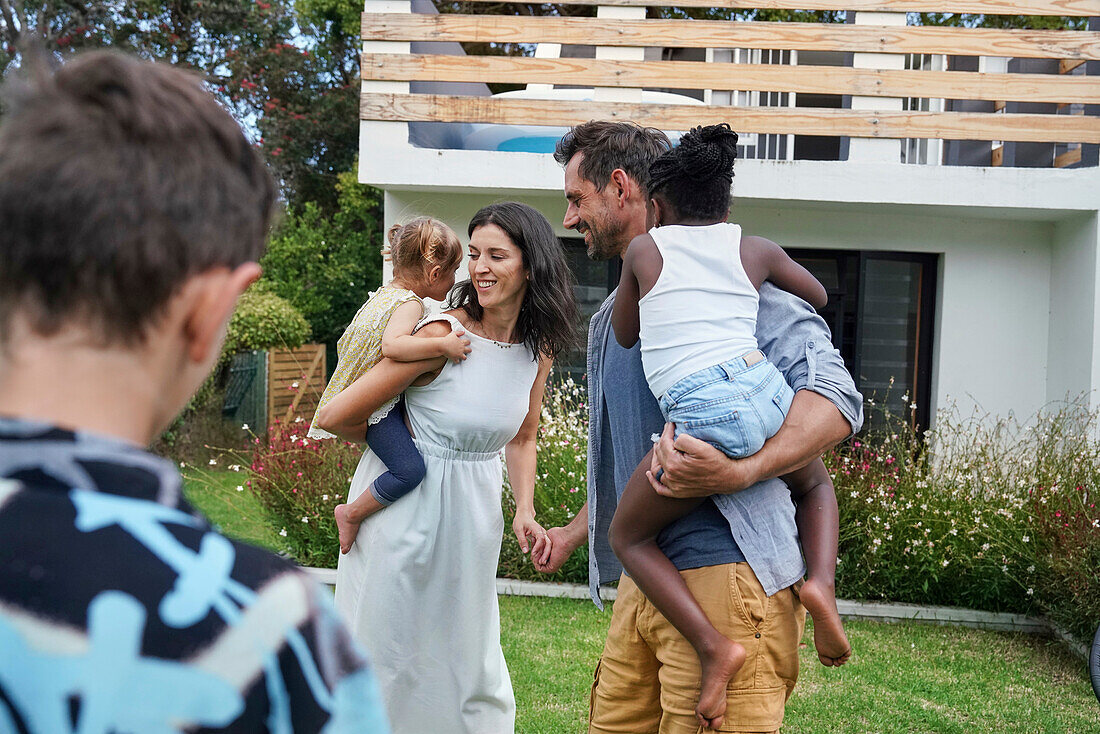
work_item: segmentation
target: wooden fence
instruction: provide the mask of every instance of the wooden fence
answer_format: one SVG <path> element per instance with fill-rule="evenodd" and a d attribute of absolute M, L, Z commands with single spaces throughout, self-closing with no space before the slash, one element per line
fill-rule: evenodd
<path fill-rule="evenodd" d="M 362 78 L 368 82 L 495 82 L 525 84 L 588 86 L 598 89 L 641 89 L 720 90 L 855 95 L 864 101 L 847 109 L 715 105 L 695 106 L 619 101 L 612 95 L 593 102 L 408 93 L 407 86 L 392 92 L 377 84 L 365 84 L 360 107 L 360 119 L 407 122 L 432 121 L 571 126 L 591 119 L 627 119 L 668 130 L 683 130 L 695 125 L 728 121 L 738 132 L 878 138 L 1100 144 L 1100 118 L 1087 107 L 1100 104 L 1100 81 L 1085 74 L 1088 61 L 1100 61 L 1100 32 L 1092 30 L 1022 30 L 904 25 L 905 11 L 1100 17 L 1100 0 L 752 0 L 682 0 L 656 3 L 651 0 L 563 0 L 563 4 L 599 5 L 598 17 L 369 13 L 362 15 L 362 38 L 369 43 L 362 59 Z M 641 48 L 725 48 L 844 52 L 858 58 L 851 66 L 704 63 L 697 61 L 640 60 Z M 857 11 L 856 22 L 844 24 L 657 19 L 644 18 L 646 6 L 772 8 Z M 473 43 L 546 43 L 597 46 L 596 58 L 560 58 L 410 54 L 407 43 L 426 41 Z M 1055 73 L 1021 73 L 890 68 L 880 60 L 882 55 L 922 54 L 995 58 L 1060 60 Z M 910 98 L 992 101 L 989 112 L 904 110 L 897 100 Z M 892 13 L 895 25 L 860 24 L 859 13 Z M 1048 103 L 1050 112 L 1015 112 L 1005 103 Z M 624 47 L 638 51 L 633 60 L 613 51 Z M 635 11 L 635 17 L 612 17 L 624 10 Z"/>
<path fill-rule="evenodd" d="M 305 422 L 311 422 L 326 385 L 326 349 L 324 344 L 309 344 L 293 350 L 271 350 L 268 355 L 267 384 L 267 420 L 269 425 L 275 421 L 288 422 L 300 415 Z"/>

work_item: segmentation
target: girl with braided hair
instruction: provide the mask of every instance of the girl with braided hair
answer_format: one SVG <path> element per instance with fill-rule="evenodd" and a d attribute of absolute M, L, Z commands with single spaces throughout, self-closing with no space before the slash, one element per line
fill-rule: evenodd
<path fill-rule="evenodd" d="M 828 301 L 824 286 L 773 242 L 760 237 L 743 236 L 739 226 L 728 222 L 737 134 L 724 124 L 694 128 L 650 166 L 648 188 L 652 230 L 633 239 L 626 250 L 612 320 L 617 341 L 626 349 L 640 341 L 644 374 L 667 422 L 674 423 L 677 437 L 683 432 L 712 444 L 732 458 L 749 457 L 780 429 L 795 394 L 758 347 L 755 332 L 760 289 L 765 280 L 821 308 Z M 669 498 L 658 494 L 647 475 L 652 452 L 628 481 L 610 527 L 610 542 L 622 565 L 650 601 L 693 646 L 701 662 L 700 696 L 695 711 L 701 727 L 717 729 L 722 725 L 727 704 L 727 685 L 746 660 L 746 648 L 717 631 L 655 539 L 661 530 L 708 499 Z M 837 611 L 833 590 L 838 530 L 835 515 L 820 511 L 827 500 L 816 487 L 797 498 L 796 518 L 809 573 L 799 595 L 815 621 L 815 644 L 823 665 L 842 665 L 851 651 Z"/>
<path fill-rule="evenodd" d="M 382 255 L 393 262 L 394 278 L 369 296 L 337 343 L 338 365 L 320 400 L 308 436 L 317 439 L 336 437 L 317 425 L 317 417 L 327 403 L 385 357 L 402 362 L 411 362 L 444 356 L 456 363 L 466 359 L 470 342 L 460 329 L 432 339 L 416 338 L 411 334 L 426 314 L 423 298 L 443 301 L 455 284 L 455 272 L 463 256 L 462 246 L 455 232 L 442 222 L 428 217 L 421 217 L 390 228 Z M 405 424 L 399 396 L 389 401 L 369 418 L 365 442 L 388 468 L 354 502 L 338 505 L 334 510 L 341 552 L 349 553 L 363 520 L 409 493 L 424 479 L 424 462 Z"/>

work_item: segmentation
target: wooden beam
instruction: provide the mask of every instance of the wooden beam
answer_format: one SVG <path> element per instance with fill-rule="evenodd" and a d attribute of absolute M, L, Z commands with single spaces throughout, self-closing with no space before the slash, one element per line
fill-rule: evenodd
<path fill-rule="evenodd" d="M 964 13 L 973 14 L 1063 16 L 1083 17 L 1100 16 L 1100 3 L 1095 0 L 1022 0 L 1018 3 L 1011 0 L 655 0 L 556 0 L 559 4 L 570 5 L 642 6 L 653 7 L 756 9 L 824 10 L 834 11 Z M 468 0 L 472 2 L 497 2 L 500 0 Z"/>
<path fill-rule="evenodd" d="M 1100 83 L 1094 77 L 1033 74 L 1001 74 L 952 71 L 883 70 L 801 65 L 704 63 L 688 61 L 628 61 L 569 58 L 553 59 L 528 57 L 383 54 L 364 54 L 362 58 L 362 78 L 383 81 L 422 81 L 479 82 L 489 78 L 498 83 L 566 84 L 599 87 L 628 87 L 788 92 L 821 94 L 1047 102 L 1078 102 L 1100 105 Z"/>
<path fill-rule="evenodd" d="M 1055 157 L 1053 166 L 1057 168 L 1065 167 L 1081 161 L 1082 156 L 1082 150 L 1080 147 L 1076 147 L 1065 152 Z"/>
<path fill-rule="evenodd" d="M 916 26 L 889 27 L 836 24 L 648 19 L 644 20 L 444 14 L 362 14 L 362 39 L 372 41 L 427 41 L 537 43 L 549 42 L 601 46 L 792 49 L 887 53 L 912 53 L 1100 60 L 1100 31 L 1018 30 Z"/>
<path fill-rule="evenodd" d="M 694 126 L 727 122 L 740 132 L 862 137 L 867 138 L 911 138 L 1100 143 L 1100 118 L 1063 115 L 895 111 L 890 112 L 782 107 L 775 108 L 592 102 L 417 94 L 405 95 L 364 92 L 361 96 L 359 119 L 389 121 L 439 121 L 561 126 L 575 125 L 592 119 L 629 120 L 667 130 L 686 130 Z"/>
<path fill-rule="evenodd" d="M 319 379 L 324 380 L 323 369 L 323 361 L 326 355 L 325 345 L 316 345 L 315 350 L 315 355 L 310 365 L 304 373 L 298 386 L 295 396 L 285 412 L 283 422 L 289 423 L 300 403 L 303 396 L 310 387 L 320 366 L 322 369 L 322 373 Z M 314 387 L 314 391 L 320 393 Z"/>
<path fill-rule="evenodd" d="M 1072 60 L 1062 59 L 1059 63 L 1059 74 L 1068 74 L 1078 67 L 1085 63 L 1085 61 L 1081 59 Z"/>

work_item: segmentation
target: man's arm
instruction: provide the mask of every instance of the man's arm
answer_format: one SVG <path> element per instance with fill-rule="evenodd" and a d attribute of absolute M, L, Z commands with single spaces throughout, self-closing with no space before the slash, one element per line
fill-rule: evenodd
<path fill-rule="evenodd" d="M 782 428 L 767 441 L 759 452 L 743 459 L 731 460 L 711 445 L 685 434 L 673 440 L 673 427 L 668 423 L 655 449 L 653 464 L 647 475 L 655 490 L 662 496 L 688 498 L 730 493 L 743 490 L 763 480 L 790 473 L 803 467 L 851 434 L 852 427 L 840 411 L 829 399 L 809 390 L 800 390 L 796 394 Z M 665 471 L 660 481 L 655 478 L 658 467 Z"/>

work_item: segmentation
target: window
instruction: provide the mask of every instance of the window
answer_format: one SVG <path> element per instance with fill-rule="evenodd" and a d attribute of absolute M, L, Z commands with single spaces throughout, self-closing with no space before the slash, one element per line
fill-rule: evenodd
<path fill-rule="evenodd" d="M 881 405 L 895 415 L 905 416 L 918 431 L 926 428 L 930 421 L 931 349 L 936 281 L 937 255 L 917 253 L 832 251 L 827 250 L 788 250 L 791 256 L 806 267 L 826 286 L 830 302 L 820 312 L 832 331 L 833 341 L 866 399 L 874 401 L 876 409 L 868 410 L 866 425 L 871 428 L 882 420 Z"/>

